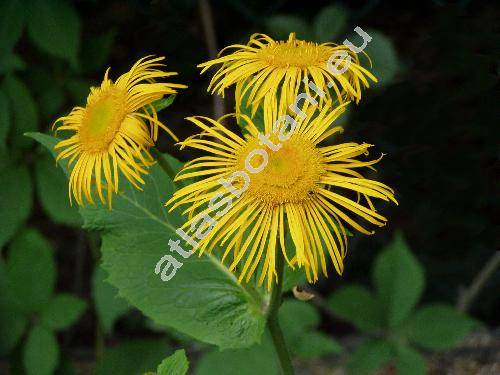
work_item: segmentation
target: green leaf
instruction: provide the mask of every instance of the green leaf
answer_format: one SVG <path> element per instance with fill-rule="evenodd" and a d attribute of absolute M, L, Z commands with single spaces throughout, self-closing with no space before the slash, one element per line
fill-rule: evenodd
<path fill-rule="evenodd" d="M 28 375 L 51 375 L 57 366 L 59 359 L 59 349 L 57 341 L 53 333 L 45 328 L 40 326 L 34 326 L 30 332 L 23 350 L 23 361 L 25 369 Z"/>
<path fill-rule="evenodd" d="M 9 109 L 9 105 L 7 96 L 0 90 L 0 148 L 5 150 L 7 138 L 11 125 L 10 113 Z"/>
<path fill-rule="evenodd" d="M 266 22 L 266 26 L 272 35 L 274 37 L 278 39 L 288 39 L 290 33 L 295 32 L 298 39 L 310 39 L 312 33 L 308 24 L 301 18 L 297 16 L 291 15 L 280 14 L 275 16 L 269 17 Z"/>
<path fill-rule="evenodd" d="M 348 19 L 348 12 L 342 5 L 335 4 L 323 8 L 317 15 L 314 20 L 313 25 L 314 33 L 317 41 L 325 42 L 330 41 L 339 35 L 346 27 Z"/>
<path fill-rule="evenodd" d="M 110 30 L 92 38 L 87 38 L 83 40 L 81 59 L 81 66 L 83 71 L 90 73 L 97 72 L 104 68 L 105 65 L 108 60 L 116 34 L 115 30 Z"/>
<path fill-rule="evenodd" d="M 11 166 L 4 169 L 0 172 L 0 186 L 2 186 L 2 192 L 0 195 L 0 212 L 2 212 L 2 225 L 0 225 L 0 248 L 4 246 L 7 242 L 21 226 L 28 217 L 31 211 L 32 205 L 32 188 L 30 176 L 28 170 L 25 166 Z"/>
<path fill-rule="evenodd" d="M 29 12 L 28 33 L 33 42 L 42 50 L 52 55 L 66 60 L 75 67 L 77 66 L 77 56 L 79 48 L 81 27 L 79 18 L 72 4 L 63 0 L 46 1 L 44 0 L 32 0 L 28 8 Z"/>
<path fill-rule="evenodd" d="M 59 112 L 65 101 L 65 94 L 63 90 L 59 87 L 55 86 L 51 86 L 46 88 L 42 94 L 38 99 L 40 111 L 41 116 L 45 119 L 49 120 Z"/>
<path fill-rule="evenodd" d="M 23 70 L 26 68 L 26 64 L 19 55 L 15 54 L 11 52 L 4 55 L 0 60 L 0 75 L 5 75 L 19 70 Z"/>
<path fill-rule="evenodd" d="M 169 347 L 163 340 L 139 339 L 137 340 L 127 341 L 120 344 L 115 347 L 106 350 L 103 357 L 96 366 L 95 375 L 113 375 L 120 374 L 141 375 L 146 372 L 154 370 L 159 362 L 160 363 L 170 350 Z"/>
<path fill-rule="evenodd" d="M 7 277 L 6 265 L 1 256 L 0 259 L 0 356 L 3 356 L 9 353 L 14 348 L 21 338 L 28 323 L 26 317 L 15 310 L 12 302 L 18 297 L 9 292 Z"/>
<path fill-rule="evenodd" d="M 40 312 L 50 300 L 54 287 L 56 275 L 56 270 L 51 247 L 43 237 L 35 230 L 30 229 L 25 231 L 20 235 L 11 243 L 9 255 L 7 263 L 7 279 L 9 291 L 15 297 L 15 304 L 18 309 L 26 313 Z"/>
<path fill-rule="evenodd" d="M 369 340 L 358 347 L 351 357 L 348 364 L 348 369 L 350 374 L 360 375 L 365 374 L 371 374 L 385 365 L 389 362 L 392 356 L 392 350 L 391 346 L 387 341 L 381 340 Z"/>
<path fill-rule="evenodd" d="M 326 355 L 335 354 L 340 354 L 343 350 L 342 346 L 326 334 L 319 332 L 305 332 L 292 348 L 292 352 L 301 358 L 310 359 L 314 359 L 322 357 Z"/>
<path fill-rule="evenodd" d="M 103 266 L 110 273 L 109 281 L 118 288 L 121 296 L 159 324 L 166 325 L 200 340 L 226 348 L 246 347 L 260 340 L 265 324 L 265 318 L 262 308 L 263 303 L 257 293 L 250 293 L 214 255 L 194 256 L 184 259 L 169 250 L 169 238 L 175 241 L 179 239 L 175 231 L 182 223 L 175 215 L 168 215 L 163 203 L 173 194 L 173 184 L 159 166 L 150 167 L 150 174 L 144 177 L 146 183 L 142 192 L 136 190 L 123 178 L 120 185 L 120 193 L 114 198 L 112 211 L 106 206 L 85 207 L 79 210 L 84 218 L 86 228 L 103 231 L 102 251 L 103 255 Z M 155 267 L 164 255 L 172 255 L 184 263 L 170 281 L 164 282 L 155 272 Z M 28 134 L 52 150 L 58 139 L 41 134 Z M 185 250 L 191 249 L 181 243 Z"/>
<path fill-rule="evenodd" d="M 204 354 L 197 365 L 195 375 L 232 375 L 236 374 L 241 375 L 274 375 L 278 374 L 278 370 L 273 347 L 267 334 L 264 335 L 262 344 L 255 345 L 247 349 L 218 351 L 216 350 Z"/>
<path fill-rule="evenodd" d="M 359 330 L 367 332 L 372 332 L 383 327 L 382 310 L 374 296 L 364 287 L 357 285 L 350 285 L 342 288 L 333 293 L 329 299 L 328 302 L 334 312 L 340 317 L 352 323 Z"/>
<path fill-rule="evenodd" d="M 24 27 L 25 19 L 25 14 L 24 12 L 25 6 L 21 0 L 3 0 L 0 3 L 0 55 L 2 58 L 8 54 L 15 45 L 21 36 Z"/>
<path fill-rule="evenodd" d="M 36 163 L 35 173 L 38 198 L 44 210 L 53 221 L 58 224 L 63 224 L 73 226 L 78 226 L 82 224 L 82 220 L 76 205 L 71 206 L 68 195 L 68 181 L 61 168 L 54 162 L 56 161 L 45 150 Z"/>
<path fill-rule="evenodd" d="M 395 354 L 395 363 L 398 374 L 405 375 L 423 375 L 427 374 L 426 363 L 422 355 L 415 350 L 410 347 L 404 345 L 400 345 L 396 347 Z"/>
<path fill-rule="evenodd" d="M 410 341 L 425 348 L 435 350 L 443 350 L 451 348 L 458 344 L 472 329 L 478 325 L 477 321 L 458 311 L 453 306 L 442 304 L 436 304 L 424 307 L 418 310 L 409 320 L 405 325 L 402 332 Z"/>
<path fill-rule="evenodd" d="M 159 112 L 168 107 L 174 102 L 176 96 L 177 95 L 173 94 L 160 99 L 155 101 L 151 104 L 156 111 L 157 112 Z"/>
<path fill-rule="evenodd" d="M 4 82 L 5 92 L 8 96 L 10 100 L 10 106 L 13 116 L 14 125 L 12 135 L 13 137 L 12 142 L 14 146 L 24 148 L 31 146 L 33 142 L 25 137 L 24 136 L 24 132 L 35 131 L 38 127 L 38 115 L 35 102 L 27 86 L 20 80 L 13 76 L 7 76 Z"/>
<path fill-rule="evenodd" d="M 120 294 L 158 323 L 167 325 L 203 341 L 218 345 L 224 348 L 248 346 L 259 339 L 265 323 L 260 301 L 255 300 L 226 268 L 212 255 L 201 258 L 194 256 L 184 261 L 183 266 L 170 281 L 164 283 L 154 271 L 156 265 L 163 256 L 171 253 L 168 249 L 168 239 L 178 240 L 174 230 L 179 224 L 170 221 L 162 204 L 164 200 L 172 194 L 171 183 L 157 166 L 152 168 L 143 193 L 137 193 L 128 185 L 123 196 L 117 199 L 112 212 L 103 212 L 106 208 L 89 209 L 82 210 L 87 228 L 95 229 L 104 228 L 108 230 L 103 236 L 102 250 L 104 266 L 110 274 L 110 281 L 120 290 Z"/>
<path fill-rule="evenodd" d="M 6 355 L 14 348 L 21 338 L 25 330 L 27 323 L 27 319 L 16 311 L 14 310 L 8 305 L 0 303 L 0 355 Z"/>
<path fill-rule="evenodd" d="M 187 373 L 189 364 L 184 350 L 177 350 L 175 353 L 163 360 L 161 364 L 157 367 L 157 375 L 184 375 Z"/>
<path fill-rule="evenodd" d="M 318 358 L 327 354 L 335 353 L 339 353 L 343 350 L 338 343 L 328 336 L 316 331 L 317 327 L 320 322 L 320 316 L 315 307 L 310 304 L 304 302 L 292 300 L 286 300 L 280 308 L 279 315 L 281 324 L 285 339 L 292 353 L 300 357 L 309 359 Z"/>
<path fill-rule="evenodd" d="M 43 310 L 41 314 L 41 324 L 50 329 L 55 330 L 65 329 L 75 323 L 79 319 L 86 309 L 86 302 L 83 300 L 72 295 L 66 294 L 59 294 L 52 298 L 48 304 Z"/>
<path fill-rule="evenodd" d="M 60 141 L 60 139 L 43 133 L 35 132 L 24 133 L 26 137 L 33 139 L 39 143 L 47 149 L 54 158 L 58 155 L 57 154 L 54 148 L 56 144 Z M 67 174 L 68 176 L 67 163 L 65 160 L 62 160 L 57 164 L 61 166 L 66 176 Z"/>
<path fill-rule="evenodd" d="M 299 338 L 303 332 L 308 329 L 317 327 L 320 322 L 320 316 L 316 309 L 311 305 L 302 301 L 292 300 L 285 300 L 279 310 L 279 317 L 282 328 L 287 333 L 290 338 Z"/>
<path fill-rule="evenodd" d="M 387 326 L 393 327 L 401 323 L 410 313 L 420 298 L 424 288 L 424 272 L 418 261 L 413 255 L 410 250 L 402 235 L 400 232 L 381 254 L 376 258 L 373 270 L 374 283 L 376 286 L 380 303 L 384 307 Z"/>
<path fill-rule="evenodd" d="M 306 277 L 303 269 L 297 267 L 294 269 L 285 266 L 283 280 L 283 291 L 287 291 L 298 285 L 302 285 L 306 283 Z"/>
<path fill-rule="evenodd" d="M 130 310 L 130 307 L 127 302 L 118 296 L 118 290 L 108 282 L 106 280 L 108 276 L 105 270 L 100 267 L 97 267 L 94 272 L 92 279 L 92 292 L 97 315 L 100 323 L 106 334 L 112 334 L 114 322 L 121 316 Z"/>
<path fill-rule="evenodd" d="M 392 83 L 397 75 L 402 69 L 397 52 L 391 40 L 384 34 L 376 30 L 370 29 L 364 30 L 373 38 L 367 45 L 364 51 L 368 54 L 373 64 L 371 71 L 379 81 L 374 87 L 380 87 L 388 85 Z M 348 39 L 357 46 L 361 41 L 361 37 L 357 35 Z M 364 54 L 359 54 L 360 58 L 364 58 Z"/>

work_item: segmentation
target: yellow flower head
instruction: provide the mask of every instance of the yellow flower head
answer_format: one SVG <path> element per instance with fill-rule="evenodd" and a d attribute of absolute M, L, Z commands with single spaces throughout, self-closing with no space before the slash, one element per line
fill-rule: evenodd
<path fill-rule="evenodd" d="M 104 203 L 103 186 L 106 190 L 109 207 L 112 201 L 112 192 L 118 193 L 119 171 L 137 188 L 141 189 L 139 184 L 145 184 L 140 175 L 147 173 L 146 167 L 151 166 L 154 161 L 148 150 L 157 139 L 159 126 L 177 140 L 176 136 L 158 120 L 156 109 L 150 104 L 166 95 L 177 93 L 176 88 L 185 88 L 185 85 L 157 82 L 156 80 L 178 74 L 163 71 L 164 65 L 159 62 L 165 58 L 148 56 L 137 61 L 128 72 L 122 75 L 114 82 L 108 77 L 109 69 L 107 70 L 100 87 L 92 87 L 85 107 L 76 107 L 66 116 L 59 118 L 54 124 L 58 131 L 69 131 L 73 133 L 69 138 L 59 142 L 54 148 L 59 151 L 57 160 L 69 158 L 69 167 L 71 171 L 69 182 L 69 196 L 74 198 L 79 205 L 83 205 L 85 199 L 94 205 L 93 193 L 95 184 L 100 201 Z"/>
<path fill-rule="evenodd" d="M 374 209 L 373 198 L 396 202 L 392 189 L 380 182 L 363 177 L 361 169 L 371 169 L 382 157 L 366 160 L 371 144 L 350 142 L 321 147 L 321 142 L 331 135 L 342 131 L 342 128 L 332 126 L 333 121 L 345 110 L 347 102 L 333 110 L 330 102 L 315 113 L 313 106 L 304 108 L 305 117 L 295 119 L 284 116 L 275 122 L 265 124 L 267 137 L 261 135 L 249 117 L 242 115 L 247 123 L 248 132 L 243 138 L 225 128 L 220 122 L 204 117 L 192 117 L 188 119 L 203 130 L 201 134 L 186 139 L 181 145 L 210 153 L 186 164 L 175 179 L 182 180 L 196 177 L 201 179 L 178 190 L 167 203 L 173 209 L 179 206 L 187 206 L 184 212 L 190 217 L 182 229 L 198 242 L 200 254 L 217 246 L 223 249 L 223 262 L 230 254 L 229 269 L 239 275 L 239 280 L 248 282 L 256 270 L 260 273 L 259 282 L 267 278 L 268 289 L 277 277 L 275 266 L 276 251 L 281 251 L 289 266 L 303 268 L 309 282 L 316 282 L 320 270 L 327 277 L 327 264 L 331 261 L 339 274 L 343 272 L 343 262 L 347 249 L 347 237 L 344 225 L 366 234 L 372 233 L 365 225 L 384 226 L 388 220 Z M 285 245 L 285 233 L 289 233 L 294 244 L 293 249 Z"/>
<path fill-rule="evenodd" d="M 376 82 L 376 78 L 367 70 L 361 66 L 357 55 L 344 45 L 337 45 L 333 43 L 326 43 L 320 44 L 296 39 L 295 34 L 291 33 L 288 41 L 276 41 L 264 34 L 256 34 L 252 35 L 247 45 L 231 45 L 222 50 L 220 56 L 226 49 L 232 49 L 236 51 L 199 65 L 203 73 L 214 65 L 222 64 L 211 80 L 208 90 L 223 96 L 225 89 L 236 83 L 236 101 L 238 111 L 244 97 L 246 100 L 244 105 L 252 107 L 252 117 L 260 104 L 264 103 L 264 112 L 268 109 L 278 110 L 283 115 L 287 107 L 293 104 L 299 91 L 310 93 L 312 82 L 325 93 L 325 98 L 331 98 L 332 92 L 340 104 L 348 100 L 360 101 L 362 86 L 369 87 L 368 78 Z M 346 71 L 338 75 L 338 71 Z"/>

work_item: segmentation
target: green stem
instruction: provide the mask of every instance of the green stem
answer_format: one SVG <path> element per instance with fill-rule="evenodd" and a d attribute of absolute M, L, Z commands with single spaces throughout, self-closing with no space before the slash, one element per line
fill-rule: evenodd
<path fill-rule="evenodd" d="M 285 375 L 293 375 L 294 371 L 290 357 L 279 322 L 278 313 L 281 304 L 282 298 L 283 273 L 284 263 L 284 258 L 279 245 L 276 251 L 276 259 L 277 281 L 272 290 L 267 320 L 269 329 L 273 343 L 279 362 L 282 374 Z"/>
<path fill-rule="evenodd" d="M 174 179 L 176 175 L 175 171 L 174 171 L 165 159 L 163 155 L 154 147 L 150 149 L 151 153 L 165 173 L 170 177 L 173 182 L 175 180 Z"/>

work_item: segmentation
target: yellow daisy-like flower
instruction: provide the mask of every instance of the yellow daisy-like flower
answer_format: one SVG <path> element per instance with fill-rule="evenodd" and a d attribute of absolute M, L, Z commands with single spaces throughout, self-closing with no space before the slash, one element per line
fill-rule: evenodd
<path fill-rule="evenodd" d="M 76 107 L 66 116 L 59 118 L 54 124 L 58 131 L 69 131 L 74 133 L 70 137 L 57 143 L 55 149 L 59 151 L 57 160 L 69 158 L 69 167 L 71 171 L 69 182 L 69 192 L 70 200 L 74 198 L 79 205 L 84 205 L 84 196 L 88 202 L 94 204 L 93 192 L 95 186 L 101 202 L 105 202 L 103 189 L 107 190 L 107 200 L 110 207 L 112 202 L 112 192 L 118 193 L 120 172 L 137 188 L 141 189 L 140 184 L 145 184 L 141 176 L 148 173 L 146 169 L 155 162 L 148 150 L 158 138 L 158 127 L 162 128 L 176 140 L 176 135 L 158 120 L 156 109 L 151 104 L 167 95 L 176 93 L 178 88 L 188 87 L 180 84 L 157 82 L 155 81 L 178 74 L 164 71 L 164 65 L 159 62 L 165 58 L 149 56 L 138 60 L 128 72 L 122 75 L 114 83 L 108 76 L 109 68 L 106 72 L 100 87 L 92 87 L 85 107 Z"/>
<path fill-rule="evenodd" d="M 235 84 L 237 111 L 239 111 L 243 98 L 246 97 L 245 106 L 251 106 L 253 117 L 260 103 L 264 105 L 264 112 L 268 109 L 279 110 L 280 114 L 285 114 L 286 108 L 295 102 L 299 90 L 310 94 L 312 83 L 323 92 L 326 99 L 332 98 L 332 92 L 340 104 L 348 100 L 360 101 L 362 87 L 369 87 L 368 78 L 375 82 L 378 80 L 366 69 L 361 66 L 357 55 L 346 46 L 327 43 L 320 44 L 296 39 L 295 33 L 291 33 L 288 41 L 276 41 L 264 34 L 253 34 L 247 45 L 236 44 L 224 48 L 219 55 L 223 54 L 225 50 L 232 49 L 236 51 L 199 65 L 203 73 L 211 67 L 222 64 L 211 80 L 208 90 L 223 96 L 225 89 Z"/>
<path fill-rule="evenodd" d="M 320 147 L 321 142 L 331 135 L 342 131 L 341 127 L 331 125 L 345 109 L 347 102 L 333 110 L 329 102 L 322 110 L 314 112 L 312 105 L 302 110 L 308 115 L 303 119 L 293 119 L 286 115 L 274 122 L 265 124 L 267 136 L 261 135 L 249 117 L 242 115 L 247 124 L 248 133 L 243 138 L 224 127 L 220 122 L 204 117 L 190 117 L 191 121 L 203 130 L 201 134 L 189 138 L 182 142 L 181 146 L 207 151 L 209 155 L 200 157 L 186 164 L 176 179 L 202 178 L 176 191 L 168 203 L 172 210 L 179 206 L 187 206 L 184 213 L 190 217 L 181 229 L 193 239 L 189 242 L 201 252 L 211 251 L 217 246 L 223 249 L 222 261 L 232 252 L 229 269 L 239 275 L 239 280 L 248 282 L 257 269 L 260 283 L 267 277 L 268 289 L 276 278 L 275 255 L 280 248 L 289 266 L 304 268 L 309 282 L 316 282 L 320 271 L 327 275 L 327 263 L 331 260 L 337 272 L 342 274 L 347 245 L 345 225 L 365 234 L 373 233 L 365 225 L 385 226 L 387 219 L 377 212 L 372 201 L 375 198 L 396 203 L 393 190 L 381 182 L 365 178 L 359 171 L 364 168 L 371 169 L 381 158 L 361 160 L 361 156 L 367 156 L 371 144 L 350 142 Z M 295 248 L 285 248 L 285 235 L 289 231 Z"/>

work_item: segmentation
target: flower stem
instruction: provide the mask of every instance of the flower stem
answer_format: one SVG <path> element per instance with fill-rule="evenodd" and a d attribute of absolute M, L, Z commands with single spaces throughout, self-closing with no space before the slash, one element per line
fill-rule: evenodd
<path fill-rule="evenodd" d="M 276 261 L 277 281 L 272 290 L 267 320 L 269 329 L 273 343 L 279 362 L 282 374 L 285 375 L 293 375 L 294 371 L 290 357 L 279 322 L 278 313 L 281 304 L 282 298 L 283 273 L 284 263 L 284 258 L 279 247 L 276 250 Z"/>
<path fill-rule="evenodd" d="M 152 155 L 158 163 L 159 165 L 165 173 L 169 176 L 173 183 L 176 174 L 174 171 L 165 159 L 163 155 L 154 147 L 153 146 L 150 150 L 150 151 Z"/>

